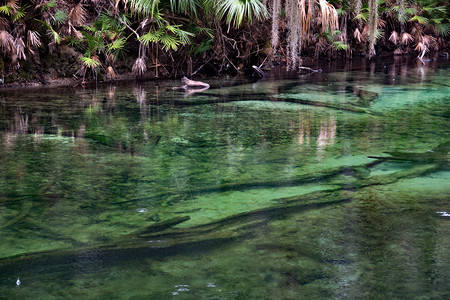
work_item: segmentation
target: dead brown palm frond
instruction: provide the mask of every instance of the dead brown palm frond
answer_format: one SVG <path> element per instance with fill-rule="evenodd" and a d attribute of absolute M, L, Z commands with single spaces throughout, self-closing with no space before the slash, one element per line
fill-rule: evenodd
<path fill-rule="evenodd" d="M 322 21 L 322 25 L 323 31 L 333 31 L 337 29 L 338 27 L 338 17 L 336 9 L 330 4 L 325 0 L 319 0 L 319 4 L 321 11 Z"/>
<path fill-rule="evenodd" d="M 394 50 L 393 54 L 396 55 L 402 55 L 403 53 L 403 52 L 400 48 L 396 48 L 398 49 Z"/>
<path fill-rule="evenodd" d="M 14 42 L 16 47 L 16 51 L 18 59 L 26 60 L 25 49 L 25 44 L 22 38 L 16 38 Z"/>
<path fill-rule="evenodd" d="M 367 40 L 369 33 L 369 26 L 367 25 L 366 24 L 363 28 L 363 30 L 361 34 L 364 40 Z"/>
<path fill-rule="evenodd" d="M 398 44 L 400 40 L 400 36 L 399 35 L 396 31 L 392 31 L 391 36 L 390 34 L 389 40 L 396 45 Z"/>
<path fill-rule="evenodd" d="M 436 42 L 436 40 L 433 36 L 427 35 L 426 35 L 422 37 L 422 40 L 425 45 L 429 46 Z"/>
<path fill-rule="evenodd" d="M 411 34 L 404 32 L 401 36 L 401 43 L 404 45 L 408 45 L 408 43 L 413 41 L 414 40 Z"/>
<path fill-rule="evenodd" d="M 385 28 L 387 23 L 386 21 L 382 19 L 378 19 L 377 22 L 377 27 L 380 28 Z"/>
<path fill-rule="evenodd" d="M 14 12 L 18 12 L 17 11 L 20 7 L 18 3 L 20 1 L 18 0 L 10 0 L 6 2 L 6 6 L 8 6 L 12 8 Z"/>
<path fill-rule="evenodd" d="M 80 26 L 85 25 L 85 24 L 87 17 L 87 13 L 83 6 L 80 2 L 71 9 L 68 15 L 68 18 L 70 22 L 73 26 Z"/>
<path fill-rule="evenodd" d="M 27 32 L 27 48 L 37 48 L 41 46 L 40 34 L 37 31 L 29 30 Z"/>
<path fill-rule="evenodd" d="M 363 42 L 362 41 L 362 33 L 358 30 L 360 29 L 356 28 L 353 35 L 354 37 L 358 42 L 359 43 Z"/>
<path fill-rule="evenodd" d="M 421 52 L 425 50 L 427 50 L 427 46 L 422 42 L 419 42 L 414 49 L 415 50 Z"/>
<path fill-rule="evenodd" d="M 105 78 L 108 80 L 112 80 L 116 78 L 116 74 L 112 66 L 108 66 L 108 68 L 106 70 Z"/>
<path fill-rule="evenodd" d="M 0 48 L 2 51 L 3 52 L 10 54 L 15 54 L 17 51 L 14 41 L 14 39 L 12 35 L 5 30 L 0 30 Z"/>
<path fill-rule="evenodd" d="M 84 36 L 83 35 L 82 33 L 75 28 L 73 27 L 71 27 L 71 33 L 73 33 L 73 34 L 78 40 L 82 40 Z"/>
<path fill-rule="evenodd" d="M 311 17 L 306 11 L 306 0 L 298 0 L 298 5 L 299 15 L 301 20 L 303 35 L 305 35 L 309 34 L 310 25 Z"/>
<path fill-rule="evenodd" d="M 140 58 L 137 58 L 132 68 L 133 75 L 134 74 L 140 76 L 142 76 L 147 70 L 147 68 L 146 63 L 144 58 L 138 57 Z"/>
<path fill-rule="evenodd" d="M 9 31 L 10 29 L 9 21 L 5 18 L 4 17 L 0 17 L 0 30 L 5 30 Z"/>

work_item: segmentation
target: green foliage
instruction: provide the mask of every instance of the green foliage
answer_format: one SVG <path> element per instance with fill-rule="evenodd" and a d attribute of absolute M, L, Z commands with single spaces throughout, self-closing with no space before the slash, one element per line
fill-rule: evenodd
<path fill-rule="evenodd" d="M 94 55 L 100 56 L 101 54 L 105 59 L 109 58 L 111 53 L 114 60 L 121 53 L 123 52 L 126 46 L 128 37 L 125 36 L 126 25 L 120 22 L 116 17 L 106 13 L 102 13 L 92 25 L 85 25 L 82 32 L 83 38 L 81 42 L 77 42 L 72 39 L 72 43 L 82 48 L 85 52 L 85 57 L 90 57 Z M 122 21 L 127 20 L 126 16 L 119 16 Z"/>
<path fill-rule="evenodd" d="M 348 49 L 349 45 L 341 41 L 333 41 L 333 43 L 331 45 L 333 49 L 338 51 L 342 50 L 346 51 Z"/>
<path fill-rule="evenodd" d="M 61 42 L 61 37 L 57 31 L 52 27 L 52 25 L 46 22 L 41 20 L 35 19 L 35 21 L 42 25 L 42 27 L 46 29 L 47 33 L 47 34 L 50 38 L 50 39 L 54 41 L 58 44 Z"/>
<path fill-rule="evenodd" d="M 413 22 L 416 21 L 420 23 L 421 24 L 426 24 L 430 21 L 428 19 L 422 16 L 416 15 L 409 19 L 409 22 Z"/>
<path fill-rule="evenodd" d="M 368 21 L 369 17 L 369 12 L 367 11 L 363 12 L 362 12 L 354 17 L 355 20 L 360 20 L 366 22 Z"/>
<path fill-rule="evenodd" d="M 15 11 L 12 15 L 12 21 L 14 22 L 18 21 L 23 18 L 24 18 L 26 14 L 29 7 L 29 5 L 25 5 L 20 7 L 16 10 Z"/>
<path fill-rule="evenodd" d="M 177 13 L 182 13 L 193 14 L 195 17 L 197 14 L 197 1 L 195 0 L 170 0 L 170 4 L 171 10 Z"/>
<path fill-rule="evenodd" d="M 13 15 L 14 11 L 14 8 L 10 6 L 6 5 L 2 5 L 4 6 L 0 6 L 0 13 L 4 14 L 8 16 L 9 16 Z"/>
<path fill-rule="evenodd" d="M 83 56 L 79 58 L 83 65 L 89 68 L 94 69 L 98 68 L 101 64 L 98 60 L 96 60 L 89 56 Z"/>
<path fill-rule="evenodd" d="M 57 2 L 56 0 L 52 0 L 48 2 L 42 4 L 41 9 L 42 13 L 44 11 L 46 11 L 50 8 L 56 7 L 57 6 Z"/>
<path fill-rule="evenodd" d="M 152 26 L 150 30 L 144 35 L 140 37 L 140 41 L 147 46 L 152 43 L 162 44 L 163 49 L 166 51 L 172 50 L 176 51 L 180 45 L 185 45 L 190 43 L 190 38 L 195 35 L 187 31 L 182 30 L 180 25 L 171 25 L 167 24 L 158 28 L 156 26 Z"/>
<path fill-rule="evenodd" d="M 450 23 L 437 23 L 439 24 L 435 24 L 434 27 L 437 33 L 440 35 L 445 37 L 450 35 Z"/>
<path fill-rule="evenodd" d="M 206 52 L 211 49 L 214 40 L 210 37 L 207 38 L 202 40 L 199 45 L 191 47 L 190 52 L 191 53 L 194 55 L 198 55 Z"/>
<path fill-rule="evenodd" d="M 220 18 L 225 17 L 227 24 L 231 24 L 236 27 L 239 27 L 242 23 L 245 18 L 251 21 L 254 16 L 258 20 L 266 18 L 270 15 L 263 3 L 258 0 L 224 0 L 222 1 L 214 1 L 214 6 L 217 13 Z M 208 1 L 213 1 L 211 0 L 205 0 Z"/>
<path fill-rule="evenodd" d="M 67 17 L 67 12 L 64 10 L 56 10 L 56 11 L 53 16 L 53 24 L 56 25 L 60 25 L 64 24 L 67 20 L 68 16 Z"/>

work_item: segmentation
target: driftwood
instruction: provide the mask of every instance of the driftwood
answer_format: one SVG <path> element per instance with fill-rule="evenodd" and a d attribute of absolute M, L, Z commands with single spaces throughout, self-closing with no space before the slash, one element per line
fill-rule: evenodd
<path fill-rule="evenodd" d="M 323 72 L 322 71 L 321 69 L 313 69 L 308 67 L 304 67 L 300 66 L 299 68 L 298 66 L 299 70 L 305 70 L 309 71 L 313 73 L 319 72 Z"/>
<path fill-rule="evenodd" d="M 260 76 L 261 78 L 265 78 L 266 76 L 266 74 L 257 66 L 253 65 L 252 68 L 256 70 L 256 71 Z"/>
<path fill-rule="evenodd" d="M 210 85 L 206 83 L 201 81 L 197 81 L 191 80 L 184 76 L 183 76 L 181 80 L 184 85 L 177 87 L 173 87 L 174 90 L 178 89 L 182 89 L 186 90 L 190 89 L 205 90 L 210 88 Z"/>

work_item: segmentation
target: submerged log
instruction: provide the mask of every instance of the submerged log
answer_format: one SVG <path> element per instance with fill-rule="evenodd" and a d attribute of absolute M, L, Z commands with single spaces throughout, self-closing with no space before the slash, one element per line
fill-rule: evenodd
<path fill-rule="evenodd" d="M 439 145 L 433 149 L 429 151 L 423 153 L 403 152 L 398 151 L 394 152 L 383 152 L 391 155 L 390 157 L 368 156 L 369 158 L 389 160 L 408 161 L 427 163 L 436 162 L 444 164 L 448 164 L 449 158 L 448 152 L 450 151 L 450 140 Z"/>
<path fill-rule="evenodd" d="M 0 273 L 3 277 L 8 276 L 18 276 L 14 272 L 32 269 L 42 270 L 44 266 L 47 272 L 60 268 L 70 269 L 70 265 L 77 263 L 80 257 L 93 253 L 103 261 L 114 263 L 123 260 L 136 259 L 140 257 L 157 257 L 183 253 L 216 247 L 250 236 L 256 228 L 268 225 L 272 220 L 289 215 L 301 213 L 313 209 L 318 209 L 328 206 L 340 205 L 351 201 L 355 192 L 370 186 L 392 184 L 402 179 L 421 176 L 440 169 L 439 164 L 419 164 L 409 169 L 385 175 L 374 176 L 364 179 L 358 184 L 353 184 L 352 188 L 341 187 L 295 196 L 282 198 L 273 200 L 276 204 L 265 208 L 244 212 L 205 224 L 182 228 L 174 228 L 173 226 L 189 220 L 188 216 L 181 217 L 154 224 L 124 236 L 110 243 L 73 248 L 21 254 L 8 257 L 0 258 Z"/>
<path fill-rule="evenodd" d="M 181 192 L 165 192 L 154 195 L 150 197 L 132 199 L 114 203 L 118 205 L 139 201 L 154 199 L 160 199 L 179 195 L 184 198 L 186 194 L 195 195 L 199 195 L 217 192 L 232 191 L 240 191 L 252 189 L 258 189 L 282 187 L 298 186 L 303 184 L 307 184 L 325 180 L 342 174 L 349 175 L 360 178 L 362 168 L 365 170 L 382 162 L 381 160 L 355 166 L 342 166 L 328 169 L 312 174 L 301 174 L 289 179 L 278 179 L 262 181 L 260 180 L 251 180 L 239 183 L 226 183 L 209 185 L 192 189 L 185 190 Z"/>

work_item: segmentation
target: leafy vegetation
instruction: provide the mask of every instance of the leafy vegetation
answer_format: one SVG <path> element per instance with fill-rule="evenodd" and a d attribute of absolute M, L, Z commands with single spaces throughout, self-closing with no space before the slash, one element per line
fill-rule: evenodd
<path fill-rule="evenodd" d="M 8 0 L 0 4 L 0 29 L 1 73 L 8 76 L 29 61 L 40 70 L 40 57 L 51 55 L 62 45 L 68 44 L 81 53 L 77 60 L 80 65 L 78 75 L 97 77 L 99 72 L 111 80 L 117 74 L 116 63 L 125 53 L 135 59 L 134 64 L 127 67 L 138 76 L 143 76 L 151 70 L 155 77 L 161 75 L 174 77 L 202 73 L 239 72 L 254 65 L 278 61 L 293 69 L 301 65 L 301 56 L 309 56 L 334 58 L 338 55 L 366 54 L 369 58 L 384 50 L 399 55 L 407 53 L 422 57 L 428 52 L 447 48 L 450 34 L 449 10 L 447 1 L 420 0 L 416 1 L 402 0 L 328 0 L 130 0 L 71 1 L 63 0 Z"/>

